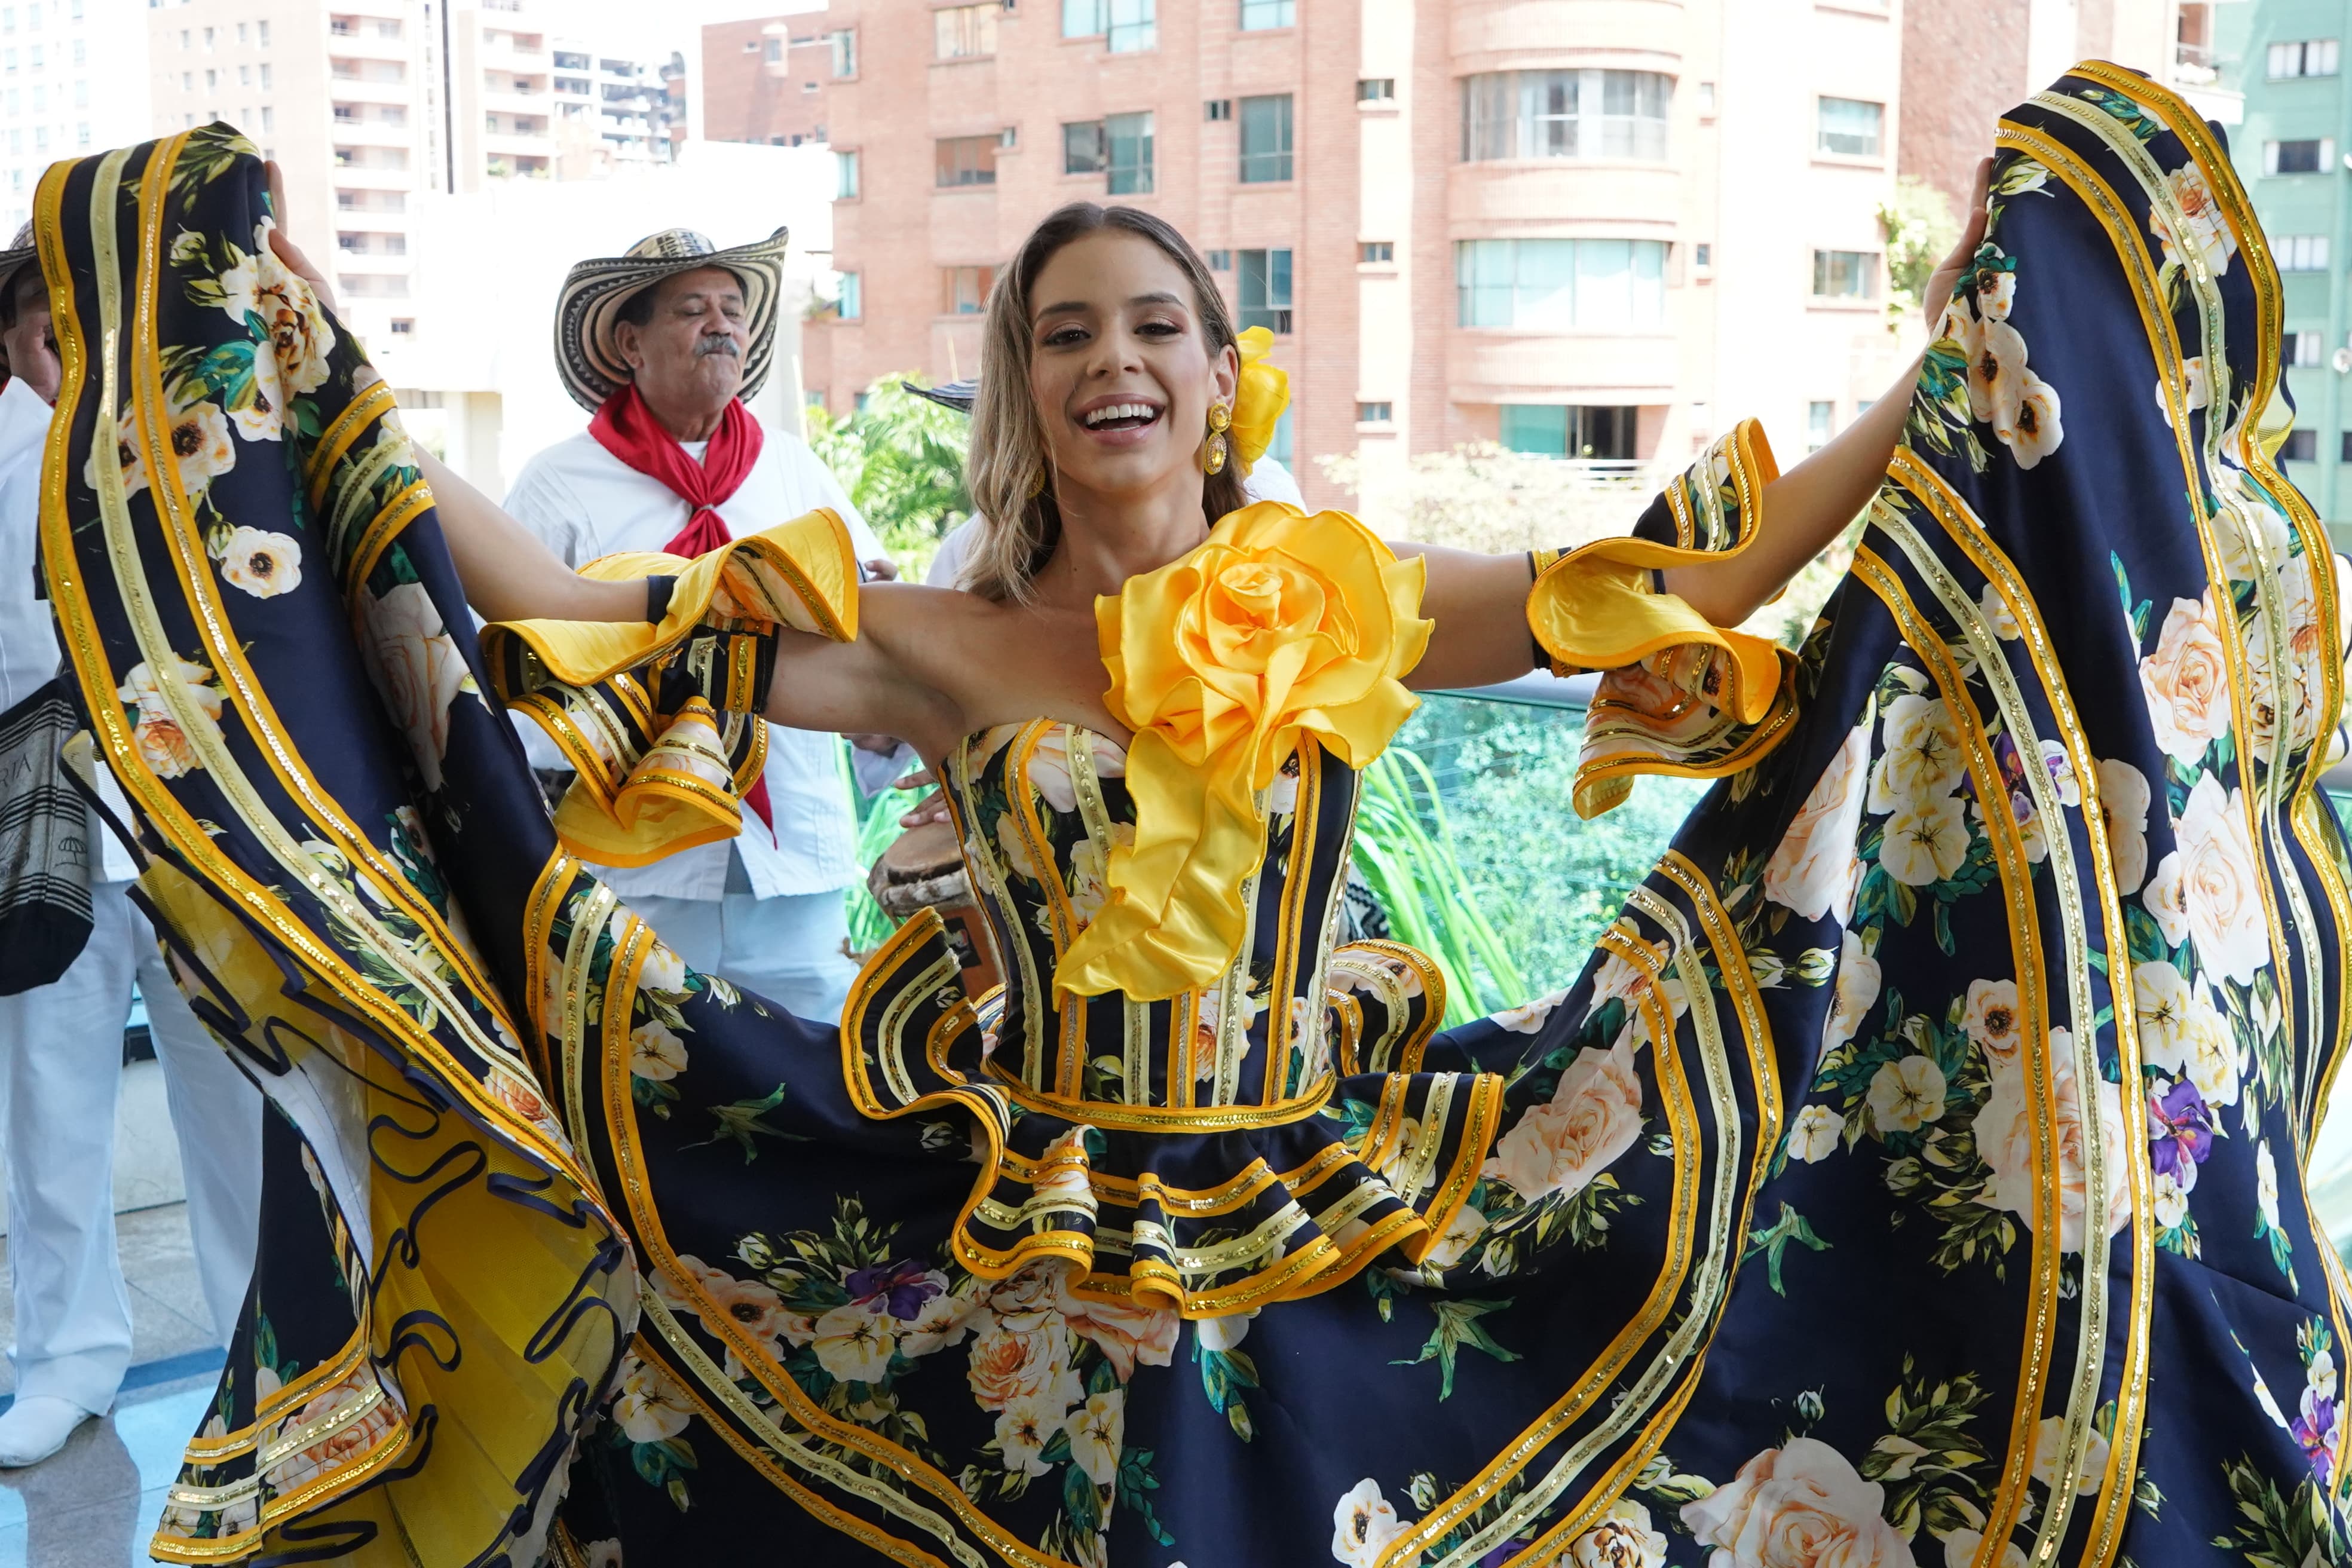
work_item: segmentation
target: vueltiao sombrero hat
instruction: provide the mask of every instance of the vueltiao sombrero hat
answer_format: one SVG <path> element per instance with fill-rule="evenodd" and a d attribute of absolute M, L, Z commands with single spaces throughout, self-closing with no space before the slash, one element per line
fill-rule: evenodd
<path fill-rule="evenodd" d="M 727 268 L 740 279 L 744 293 L 750 341 L 739 398 L 751 398 L 763 383 L 772 363 L 775 324 L 788 239 L 788 230 L 780 226 L 767 239 L 720 250 L 706 236 L 684 228 L 665 229 L 638 241 L 622 257 L 590 258 L 572 267 L 559 298 L 555 326 L 557 366 L 568 392 L 592 412 L 631 380 L 631 371 L 614 345 L 614 330 L 618 312 L 630 297 L 678 273 L 711 267 Z"/>

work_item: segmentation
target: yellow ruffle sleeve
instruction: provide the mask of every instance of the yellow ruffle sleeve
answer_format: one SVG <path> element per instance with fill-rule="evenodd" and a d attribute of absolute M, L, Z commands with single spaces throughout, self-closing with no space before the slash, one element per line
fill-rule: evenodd
<path fill-rule="evenodd" d="M 484 626 L 480 644 L 500 700 L 541 724 L 578 775 L 555 812 L 555 828 L 569 852 L 600 865 L 643 866 L 695 845 L 731 838 L 742 829 L 740 801 L 764 772 L 768 728 L 759 711 L 773 666 L 779 626 L 845 642 L 856 637 L 859 573 L 848 532 L 836 514 L 822 509 L 690 560 L 656 552 L 607 555 L 581 568 L 582 575 L 610 582 L 667 574 L 677 578 L 660 624 L 531 620 Z"/>
<path fill-rule="evenodd" d="M 1260 799 L 1295 748 L 1309 736 L 1354 769 L 1376 759 L 1418 702 L 1402 681 L 1423 653 L 1432 626 L 1419 616 L 1423 563 L 1400 560 L 1354 517 L 1263 501 L 1225 517 L 1201 547 L 1096 602 L 1100 654 L 1111 678 L 1107 705 L 1135 734 L 1127 756 L 1127 783 L 1136 809 L 1136 839 L 1110 853 L 1104 906 L 1063 956 L 1055 982 L 1061 992 L 1158 1000 L 1212 984 L 1239 950 L 1246 927 L 1243 886 L 1264 855 L 1265 820 Z"/>
<path fill-rule="evenodd" d="M 1571 798 L 1580 817 L 1594 817 L 1622 803 L 1640 773 L 1716 778 L 1750 766 L 1786 736 L 1794 712 L 1794 654 L 1769 639 L 1715 626 L 1678 597 L 1652 590 L 1653 571 L 1738 553 L 1753 542 L 1763 521 L 1762 490 L 1779 473 L 1759 425 L 1746 420 L 1711 447 L 1652 504 L 1634 534 L 1538 558 L 1538 574 L 1527 603 L 1528 625 L 1556 673 L 1605 672 L 1591 705 Z"/>

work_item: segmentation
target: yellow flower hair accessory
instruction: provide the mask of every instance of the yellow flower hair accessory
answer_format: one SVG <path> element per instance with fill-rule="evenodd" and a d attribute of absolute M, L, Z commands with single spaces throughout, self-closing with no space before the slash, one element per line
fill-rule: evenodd
<path fill-rule="evenodd" d="M 1309 515 L 1277 502 L 1259 502 L 1227 516 L 1198 549 L 1096 601 L 1099 646 L 1110 679 L 1106 706 L 1134 731 L 1125 773 L 1137 815 L 1134 842 L 1113 847 L 1106 868 L 1107 900 L 1061 959 L 1055 982 L 1061 992 L 1158 1000 L 1212 984 L 1238 953 L 1246 927 L 1243 886 L 1264 855 L 1265 824 L 1257 798 L 1309 736 L 1353 769 L 1374 761 L 1418 702 L 1401 682 L 1422 657 L 1432 626 L 1418 616 L 1425 570 L 1420 558 L 1402 562 L 1362 523 L 1341 512 Z"/>
<path fill-rule="evenodd" d="M 1273 333 L 1265 327 L 1254 327 L 1239 334 L 1235 343 L 1242 362 L 1232 414 L 1231 435 L 1244 475 L 1266 451 L 1288 401 L 1287 375 L 1285 372 L 1265 361 L 1273 345 Z"/>

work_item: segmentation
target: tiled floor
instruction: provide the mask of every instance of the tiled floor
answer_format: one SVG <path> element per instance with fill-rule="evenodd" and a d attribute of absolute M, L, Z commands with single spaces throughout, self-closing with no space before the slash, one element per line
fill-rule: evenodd
<path fill-rule="evenodd" d="M 165 1489 L 176 1473 L 182 1445 L 199 1426 L 212 1398 L 215 1377 L 208 1372 L 122 1394 L 110 1415 L 83 1424 L 58 1456 L 25 1470 L 0 1470 L 0 1568 L 118 1568 L 149 1562 L 144 1544 L 163 1505 Z"/>
<path fill-rule="evenodd" d="M 206 1315 L 184 1213 L 180 1192 L 177 1153 L 155 1064 L 148 1060 L 126 1069 L 113 1182 L 118 1205 L 142 1205 L 117 1215 L 118 1247 L 129 1295 L 133 1326 L 132 1369 L 110 1415 L 83 1424 L 60 1453 L 35 1468 L 0 1470 L 0 1568 L 120 1568 L 149 1563 L 145 1546 L 186 1439 L 201 1426 L 215 1388 L 220 1357 Z M 0 1237 L 0 1346 L 14 1340 L 8 1242 Z M 0 1407 L 14 1394 L 14 1369 L 0 1356 Z"/>

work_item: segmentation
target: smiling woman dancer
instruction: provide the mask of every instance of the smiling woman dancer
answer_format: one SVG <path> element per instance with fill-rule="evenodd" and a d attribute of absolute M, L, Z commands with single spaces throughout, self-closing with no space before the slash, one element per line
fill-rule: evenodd
<path fill-rule="evenodd" d="M 47 573 L 102 757 L 135 805 L 151 900 L 194 1005 L 271 1092 L 265 1253 L 227 1372 L 154 1542 L 166 1560 L 898 1563 L 1143 1565 L 1966 1564 L 2340 1561 L 2337 1271 L 2298 1177 L 2343 1042 L 2345 846 L 2314 787 L 2342 684 L 2323 532 L 2268 458 L 2284 430 L 2277 279 L 2222 149 L 2181 101 L 2091 62 L 2005 120 L 1983 213 L 1932 288 L 1937 339 L 1916 375 L 1789 476 L 1742 425 L 1667 489 L 1629 539 L 1530 562 L 1384 545 L 1349 518 L 1237 502 L 1280 396 L 1181 238 L 1138 213 L 1066 208 L 1025 243 L 992 299 L 972 487 L 992 529 L 973 595 L 858 583 L 838 523 L 817 513 L 699 559 L 615 558 L 575 577 L 404 437 L 386 390 L 274 235 L 251 149 L 220 126 L 50 171 L 38 219 L 68 377 L 49 468 Z M 1643 771 L 1721 777 L 1570 989 L 1441 1034 L 1442 980 L 1409 948 L 1329 942 L 1358 783 L 1424 687 L 1490 682 L 1534 666 L 1605 669 L 1577 780 L 1580 809 L 1606 810 Z M 1008 983 L 974 1005 L 936 920 L 919 917 L 874 954 L 837 1034 L 689 971 L 585 871 L 730 830 L 764 713 L 785 723 L 908 735 L 939 772 Z M 1726 633 L 1866 505 L 1856 565 L 1798 655 Z M 583 764 L 551 833 L 491 691 L 536 716 Z M 466 596 L 499 623 L 470 643 Z"/>

